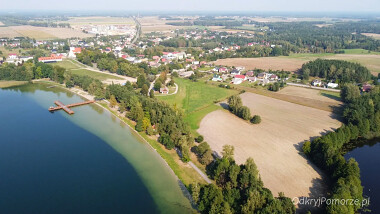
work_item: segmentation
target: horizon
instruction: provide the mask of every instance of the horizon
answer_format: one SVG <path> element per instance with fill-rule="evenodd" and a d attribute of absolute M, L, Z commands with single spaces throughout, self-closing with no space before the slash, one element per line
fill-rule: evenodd
<path fill-rule="evenodd" d="M 11 3 L 2 3 L 1 12 L 50 12 L 54 11 L 63 12 L 143 12 L 164 13 L 168 12 L 183 13 L 204 13 L 208 12 L 219 13 L 256 13 L 260 12 L 265 13 L 351 13 L 355 14 L 360 13 L 374 13 L 380 14 L 380 1 L 372 0 L 364 0 L 362 1 L 348 0 L 343 3 L 338 0 L 303 1 L 299 0 L 290 0 L 285 3 L 279 0 L 272 0 L 265 2 L 258 1 L 238 0 L 234 1 L 233 4 L 225 0 L 213 0 L 207 1 L 195 0 L 191 2 L 179 2 L 172 0 L 159 1 L 148 0 L 141 2 L 134 0 L 125 1 L 117 0 L 110 0 L 106 2 L 92 2 L 88 0 L 68 0 L 61 6 L 57 9 L 56 5 L 52 5 L 50 1 L 44 0 L 37 0 L 32 2 L 27 0 L 15 0 Z"/>

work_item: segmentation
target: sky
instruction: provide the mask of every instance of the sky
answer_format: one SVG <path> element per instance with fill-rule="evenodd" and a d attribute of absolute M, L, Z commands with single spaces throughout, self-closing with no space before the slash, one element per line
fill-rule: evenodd
<path fill-rule="evenodd" d="M 0 0 L 0 11 L 33 10 L 82 11 L 101 10 L 114 11 L 112 10 L 125 11 L 151 11 L 155 12 L 162 11 L 229 11 L 233 12 L 240 11 L 294 12 L 380 12 L 380 0 L 65 0 L 61 1 L 53 0 Z"/>

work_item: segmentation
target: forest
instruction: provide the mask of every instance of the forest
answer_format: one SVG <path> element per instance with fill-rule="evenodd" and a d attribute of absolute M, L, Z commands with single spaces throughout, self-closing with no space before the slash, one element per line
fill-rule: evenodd
<path fill-rule="evenodd" d="M 344 146 L 360 138 L 371 139 L 380 135 L 380 88 L 376 86 L 371 92 L 360 95 L 358 86 L 351 84 L 347 84 L 342 88 L 341 95 L 346 104 L 343 113 L 345 124 L 334 132 L 331 132 L 310 142 L 305 142 L 303 146 L 304 153 L 319 167 L 328 172 L 332 181 L 332 199 L 354 199 L 363 200 L 363 189 L 360 178 L 360 170 L 357 162 L 353 159 L 345 160 L 344 156 Z M 366 209 L 357 204 L 352 204 L 350 205 L 332 205 L 328 206 L 326 211 L 329 213 L 356 213 L 361 209 Z"/>
<path fill-rule="evenodd" d="M 308 62 L 302 65 L 302 69 L 301 72 L 304 79 L 308 80 L 309 76 L 324 78 L 327 80 L 335 81 L 337 83 L 351 83 L 349 82 L 358 83 L 362 83 L 366 81 L 371 80 L 372 75 L 368 69 L 358 63 L 355 63 L 342 60 L 334 60 L 320 59 L 316 59 L 316 60 Z"/>
<path fill-rule="evenodd" d="M 215 180 L 216 184 L 201 185 L 197 184 L 191 185 L 190 189 L 193 199 L 198 204 L 198 209 L 202 214 L 215 213 L 241 213 L 245 214 L 256 213 L 295 213 L 295 207 L 290 198 L 285 197 L 283 193 L 279 193 L 278 197 L 274 197 L 269 189 L 265 188 L 259 174 L 257 167 L 252 158 L 247 159 L 246 163 L 241 165 L 236 164 L 233 156 L 234 154 L 234 147 L 227 145 L 223 147 L 223 157 L 212 162 L 208 167 L 208 174 Z"/>

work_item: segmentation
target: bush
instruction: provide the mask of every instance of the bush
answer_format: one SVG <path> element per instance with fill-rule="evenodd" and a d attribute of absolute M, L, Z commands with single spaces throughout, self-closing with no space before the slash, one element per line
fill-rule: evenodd
<path fill-rule="evenodd" d="M 250 122 L 254 124 L 258 124 L 261 123 L 261 117 L 258 115 L 254 115 L 256 116 L 253 116 Z"/>
<path fill-rule="evenodd" d="M 201 135 L 199 135 L 196 139 L 195 137 L 195 141 L 198 143 L 201 143 L 204 139 L 205 138 Z"/>
<path fill-rule="evenodd" d="M 311 143 L 312 142 L 308 141 L 304 143 L 302 148 L 304 153 L 307 155 L 309 155 L 309 154 L 311 150 Z"/>
<path fill-rule="evenodd" d="M 142 120 L 138 120 L 135 127 L 135 130 L 139 132 L 143 131 L 143 124 Z"/>
<path fill-rule="evenodd" d="M 243 119 L 246 120 L 250 120 L 251 116 L 250 109 L 246 106 L 242 106 L 238 109 L 237 116 L 238 116 Z"/>
<path fill-rule="evenodd" d="M 152 127 L 150 126 L 148 126 L 146 132 L 149 136 L 153 135 L 154 133 L 154 131 Z"/>

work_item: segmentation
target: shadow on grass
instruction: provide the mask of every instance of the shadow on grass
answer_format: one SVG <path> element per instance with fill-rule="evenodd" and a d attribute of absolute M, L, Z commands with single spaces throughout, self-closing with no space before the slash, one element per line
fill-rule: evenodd
<path fill-rule="evenodd" d="M 328 98 L 338 101 L 342 101 L 341 98 L 337 95 L 332 94 L 324 92 L 320 92 L 321 95 Z"/>

